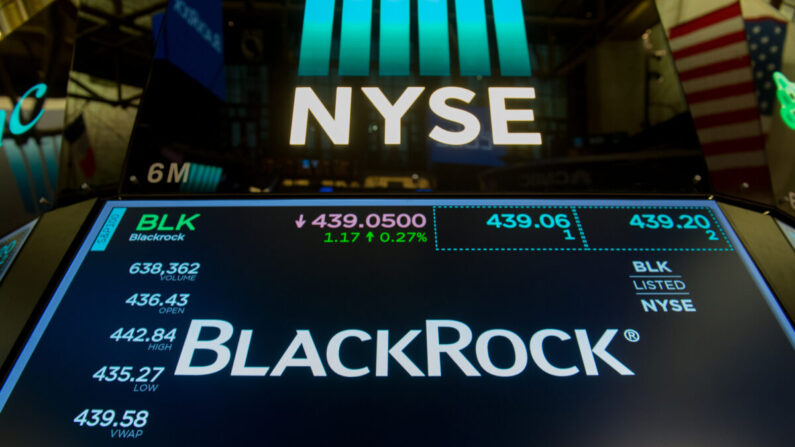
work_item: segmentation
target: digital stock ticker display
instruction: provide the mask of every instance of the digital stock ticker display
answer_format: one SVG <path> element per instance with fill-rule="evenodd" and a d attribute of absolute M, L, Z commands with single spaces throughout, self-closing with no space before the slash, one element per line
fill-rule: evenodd
<path fill-rule="evenodd" d="M 792 404 L 795 400 L 795 332 L 716 203 L 704 200 L 282 199 L 248 200 L 111 201 L 105 204 L 7 375 L 0 393 L 0 445 L 317 445 L 749 445 L 786 446 L 795 438 Z"/>

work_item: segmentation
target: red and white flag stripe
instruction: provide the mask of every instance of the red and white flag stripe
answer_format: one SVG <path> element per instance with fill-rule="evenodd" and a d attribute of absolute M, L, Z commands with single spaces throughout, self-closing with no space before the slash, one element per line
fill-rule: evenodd
<path fill-rule="evenodd" d="M 670 44 L 679 75 L 695 124 L 715 189 L 736 192 L 741 183 L 746 182 L 758 189 L 769 189 L 770 181 L 764 149 L 764 137 L 762 132 L 750 57 L 740 3 L 738 1 L 672 27 L 668 31 Z"/>

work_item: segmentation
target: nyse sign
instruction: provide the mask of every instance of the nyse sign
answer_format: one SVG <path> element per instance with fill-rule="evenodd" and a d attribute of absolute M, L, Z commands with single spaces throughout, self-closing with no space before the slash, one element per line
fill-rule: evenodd
<path fill-rule="evenodd" d="M 315 118 L 332 143 L 343 146 L 349 144 L 353 88 L 344 86 L 337 87 L 334 104 L 324 105 L 310 86 L 300 86 L 295 89 L 290 136 L 290 145 L 303 147 L 306 143 L 309 114 Z M 373 0 L 343 0 L 339 34 L 339 76 L 369 76 L 373 17 Z M 461 76 L 492 76 L 485 0 L 455 0 L 459 72 Z M 436 0 L 417 0 L 417 21 L 420 76 L 451 76 L 451 65 L 447 2 Z M 532 74 L 521 0 L 492 0 L 492 12 L 501 76 L 528 77 Z M 334 26 L 335 0 L 306 0 L 298 70 L 298 76 L 329 76 Z M 410 76 L 410 0 L 381 0 L 379 16 L 379 76 Z M 433 141 L 452 146 L 466 146 L 481 135 L 481 123 L 472 112 L 450 105 L 451 100 L 469 105 L 477 94 L 471 90 L 453 85 L 437 89 L 428 96 L 428 108 L 438 117 L 456 124 L 460 130 L 451 131 L 436 125 L 428 134 Z M 534 122 L 534 112 L 526 104 L 520 108 L 507 108 L 506 101 L 535 99 L 535 89 L 530 87 L 490 87 L 488 91 L 493 145 L 541 145 L 541 134 L 536 132 L 510 132 L 508 122 Z M 361 92 L 384 120 L 384 145 L 401 145 L 401 119 L 426 90 L 424 86 L 408 86 L 398 98 L 388 98 L 378 86 L 361 87 Z"/>
<path fill-rule="evenodd" d="M 335 145 L 349 145 L 352 87 L 338 87 L 336 91 L 336 102 L 333 116 L 310 87 L 298 87 L 295 94 L 290 137 L 290 145 L 305 145 L 309 113 L 313 115 Z M 541 145 L 541 134 L 533 132 L 510 132 L 507 124 L 512 121 L 534 121 L 533 109 L 508 109 L 505 101 L 511 99 L 535 99 L 535 90 L 529 87 L 490 87 L 489 98 L 493 145 Z M 476 95 L 473 91 L 459 87 L 443 87 L 433 92 L 429 99 L 429 109 L 440 117 L 461 125 L 463 129 L 456 131 L 446 130 L 437 125 L 431 130 L 429 137 L 437 142 L 454 146 L 465 146 L 479 137 L 481 130 L 481 124 L 475 115 L 465 110 L 451 106 L 447 101 L 454 100 L 470 103 Z M 425 87 L 408 87 L 396 101 L 391 102 L 378 87 L 362 87 L 362 92 L 385 120 L 385 145 L 400 145 L 401 119 L 424 91 Z"/>

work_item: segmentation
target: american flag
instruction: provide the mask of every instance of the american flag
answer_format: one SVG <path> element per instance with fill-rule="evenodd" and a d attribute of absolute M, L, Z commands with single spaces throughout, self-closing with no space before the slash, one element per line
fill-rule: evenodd
<path fill-rule="evenodd" d="M 758 102 L 761 115 L 763 132 L 766 136 L 769 131 L 772 117 L 776 111 L 776 87 L 773 77 L 773 73 L 782 69 L 782 61 L 787 31 L 787 22 L 778 17 L 770 15 L 769 10 L 756 11 L 751 8 L 749 3 L 749 7 L 743 6 L 748 41 Z"/>
<path fill-rule="evenodd" d="M 762 28 L 768 29 L 760 23 L 751 22 L 746 26 L 739 1 L 735 1 L 679 24 L 668 29 L 669 41 L 679 76 L 694 120 L 715 190 L 735 193 L 740 192 L 742 184 L 750 190 L 761 192 L 770 190 L 770 176 L 765 155 L 765 141 L 761 124 L 759 104 L 765 99 L 761 94 L 757 100 L 758 85 L 764 86 L 767 80 L 772 81 L 772 71 L 768 72 L 764 59 L 771 57 L 769 41 L 762 47 Z M 759 40 L 756 50 L 750 51 L 747 30 Z M 764 71 L 757 81 L 757 68 Z"/>

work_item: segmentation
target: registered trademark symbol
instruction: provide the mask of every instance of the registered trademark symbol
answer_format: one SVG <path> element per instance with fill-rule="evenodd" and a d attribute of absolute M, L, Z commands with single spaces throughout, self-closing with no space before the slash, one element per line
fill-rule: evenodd
<path fill-rule="evenodd" d="M 627 341 L 634 343 L 638 342 L 640 339 L 640 335 L 636 330 L 632 329 L 626 329 L 624 332 L 624 336 Z"/>

